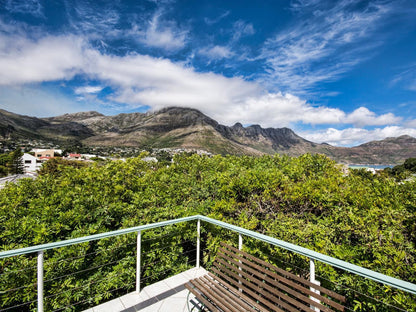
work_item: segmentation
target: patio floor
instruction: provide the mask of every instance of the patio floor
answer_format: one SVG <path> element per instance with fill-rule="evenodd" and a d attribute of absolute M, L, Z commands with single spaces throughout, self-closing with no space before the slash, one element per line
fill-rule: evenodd
<path fill-rule="evenodd" d="M 188 311 L 187 304 L 187 297 L 189 292 L 184 286 L 185 283 L 192 279 L 203 275 L 208 272 L 202 268 L 193 268 L 191 269 L 169 278 L 143 288 L 140 293 L 133 292 L 113 300 L 86 310 L 83 312 L 132 312 L 139 311 L 146 312 L 155 311 L 178 312 Z M 190 296 L 191 300 L 194 297 Z"/>

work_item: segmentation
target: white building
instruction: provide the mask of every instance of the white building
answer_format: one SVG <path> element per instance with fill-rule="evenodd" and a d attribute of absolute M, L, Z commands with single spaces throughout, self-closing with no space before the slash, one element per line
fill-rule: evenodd
<path fill-rule="evenodd" d="M 24 173 L 34 173 L 41 168 L 43 161 L 34 156 L 30 155 L 31 154 L 24 153 L 22 157 L 22 160 L 24 168 Z"/>
<path fill-rule="evenodd" d="M 81 154 L 81 156 L 83 159 L 90 160 L 92 158 L 98 157 L 96 156 L 98 155 L 90 154 Z M 103 158 L 102 156 L 101 158 Z"/>

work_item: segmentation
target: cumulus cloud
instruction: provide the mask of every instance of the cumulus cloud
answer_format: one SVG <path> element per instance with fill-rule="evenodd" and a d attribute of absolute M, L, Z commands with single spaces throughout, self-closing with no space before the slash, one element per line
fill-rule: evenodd
<path fill-rule="evenodd" d="M 99 85 L 91 85 L 75 88 L 75 94 L 93 100 L 96 94 L 106 86 L 115 91 L 107 97 L 108 102 L 128 105 L 132 108 L 149 107 L 154 110 L 169 106 L 193 107 L 198 109 L 227 126 L 239 122 L 246 124 L 260 124 L 265 127 L 283 127 L 298 123 L 317 125 L 330 124 L 352 124 L 358 127 L 387 125 L 398 123 L 401 119 L 391 114 L 378 115 L 362 106 L 349 114 L 339 109 L 325 106 L 313 106 L 306 101 L 289 93 L 269 92 L 255 82 L 247 81 L 240 77 L 229 78 L 219 74 L 199 72 L 183 63 L 176 63 L 168 59 L 151 57 L 147 55 L 133 54 L 118 56 L 105 54 L 87 45 L 82 38 L 73 36 L 48 36 L 35 40 L 17 36 L 13 40 L 3 36 L 4 40 L 0 40 L 0 67 L 4 70 L 0 71 L 0 84 L 4 88 L 11 85 L 21 85 L 69 79 L 79 74 L 88 80 L 99 81 Z M 313 141 L 325 141 L 345 145 L 359 137 L 371 138 L 378 132 L 357 128 L 353 128 L 347 131 L 330 129 L 326 132 L 320 132 L 306 136 Z M 413 133 L 409 129 L 394 127 L 386 127 L 380 133 L 380 137 L 397 133 Z M 56 102 L 49 100 L 49 108 L 56 104 L 64 110 L 74 111 L 68 101 Z M 13 98 L 16 102 L 18 98 L 15 92 L 13 97 L 9 95 L 9 100 Z M 29 101 L 27 96 L 21 100 Z M 3 98 L 4 102 L 12 103 Z"/>
<path fill-rule="evenodd" d="M 268 93 L 261 96 L 254 96 L 247 99 L 244 106 L 238 108 L 239 112 L 238 117 L 243 123 L 248 123 L 261 122 L 262 126 L 276 127 L 289 126 L 294 123 L 301 122 L 311 124 L 326 124 L 339 123 L 344 114 L 341 110 L 325 107 L 313 107 L 304 100 L 290 94 L 279 93 Z"/>
<path fill-rule="evenodd" d="M 395 114 L 389 113 L 378 116 L 373 112 L 364 107 L 360 107 L 352 112 L 352 113 L 346 116 L 343 123 L 352 124 L 358 126 L 376 126 L 392 124 L 396 124 L 400 122 L 401 118 L 394 115 Z"/>
<path fill-rule="evenodd" d="M 189 68 L 166 59 L 161 59 L 143 55 L 131 55 L 122 57 L 103 55 L 96 51 L 90 51 L 90 59 L 95 61 L 86 70 L 86 72 L 117 87 L 118 92 L 111 98 L 121 103 L 127 103 L 134 107 L 145 105 L 157 109 L 168 106 L 185 106 L 197 108 L 216 117 L 220 116 L 220 112 L 229 107 L 233 107 L 249 96 L 258 93 L 260 90 L 258 85 L 246 81 L 240 78 L 229 78 L 213 73 L 198 73 L 193 68 Z"/>
<path fill-rule="evenodd" d="M 9 85 L 36 82 L 49 81 L 72 78 L 82 67 L 85 61 L 82 48 L 83 42 L 80 38 L 72 36 L 47 36 L 38 40 L 33 40 L 23 37 L 13 37 L 0 35 L 0 73 L 0 85 Z"/>
<path fill-rule="evenodd" d="M 416 128 L 416 119 L 408 121 L 405 123 L 405 126 L 413 128 Z"/>
<path fill-rule="evenodd" d="M 319 143 L 328 143 L 337 146 L 355 146 L 369 141 L 380 140 L 390 137 L 397 137 L 403 135 L 408 135 L 416 137 L 416 128 L 408 128 L 397 126 L 388 126 L 383 128 L 368 129 L 360 128 L 350 128 L 339 130 L 340 129 L 329 128 L 322 131 L 298 133 L 303 137 L 311 141 Z"/>

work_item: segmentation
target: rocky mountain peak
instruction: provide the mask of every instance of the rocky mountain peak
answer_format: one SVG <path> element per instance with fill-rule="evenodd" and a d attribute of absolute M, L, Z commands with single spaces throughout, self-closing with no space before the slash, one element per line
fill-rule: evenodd
<path fill-rule="evenodd" d="M 78 121 L 92 118 L 97 117 L 104 117 L 104 115 L 96 111 L 87 111 L 87 112 L 67 113 L 63 115 L 58 116 L 49 118 L 44 118 L 47 119 L 57 121 Z"/>
<path fill-rule="evenodd" d="M 172 125 L 184 126 L 188 126 L 200 124 L 206 124 L 215 127 L 219 126 L 217 122 L 211 118 L 207 116 L 197 109 L 181 107 L 168 107 L 160 110 L 154 113 L 155 118 L 159 119 L 162 121 L 170 123 Z"/>
<path fill-rule="evenodd" d="M 0 110 L 0 139 L 28 138 L 60 143 L 71 142 L 81 142 L 88 146 L 134 146 L 140 148 L 189 148 L 206 150 L 212 153 L 257 155 L 278 153 L 296 156 L 306 153 L 323 153 L 342 163 L 393 164 L 398 164 L 411 157 L 416 157 L 416 138 L 407 135 L 370 142 L 352 148 L 336 147 L 326 144 L 316 144 L 304 139 L 288 128 L 263 128 L 259 125 L 252 125 L 244 127 L 241 123 L 237 123 L 230 127 L 221 124 L 196 109 L 180 107 L 167 107 L 155 112 L 121 114 L 113 116 L 106 116 L 95 111 L 74 113 L 48 118 L 40 118 L 24 116 Z"/>

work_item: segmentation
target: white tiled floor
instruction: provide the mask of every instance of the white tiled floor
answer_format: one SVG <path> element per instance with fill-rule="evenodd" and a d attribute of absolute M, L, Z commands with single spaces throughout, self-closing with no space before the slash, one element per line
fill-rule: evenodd
<path fill-rule="evenodd" d="M 146 287 L 139 293 L 133 292 L 108 302 L 84 311 L 85 312 L 133 312 L 137 311 L 148 312 L 154 311 L 163 312 L 181 312 L 188 311 L 187 302 L 188 291 L 184 286 L 185 283 L 191 279 L 201 276 L 208 272 L 202 268 L 194 268 Z"/>

